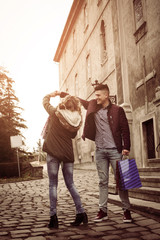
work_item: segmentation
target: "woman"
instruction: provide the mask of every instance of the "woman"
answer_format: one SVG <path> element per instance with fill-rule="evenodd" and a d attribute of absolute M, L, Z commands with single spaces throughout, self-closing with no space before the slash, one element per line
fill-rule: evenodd
<path fill-rule="evenodd" d="M 68 95 L 63 99 L 56 109 L 50 103 L 50 98 L 58 96 L 64 97 L 64 93 L 56 91 L 44 97 L 43 101 L 43 105 L 49 115 L 49 119 L 47 128 L 47 132 L 45 134 L 45 138 L 43 146 L 43 151 L 47 152 L 47 165 L 49 180 L 49 187 L 50 209 L 50 217 L 49 228 L 58 228 L 58 222 L 56 205 L 57 201 L 57 192 L 58 178 L 58 174 L 60 163 L 62 163 L 62 171 L 65 183 L 74 201 L 76 209 L 76 217 L 75 221 L 70 224 L 73 226 L 77 226 L 82 223 L 88 223 L 88 219 L 83 207 L 81 201 L 79 194 L 76 189 L 73 180 L 73 167 L 74 157 L 73 152 L 72 139 L 76 137 L 77 132 L 80 127 L 82 122 L 81 109 L 79 100 L 75 97 Z"/>

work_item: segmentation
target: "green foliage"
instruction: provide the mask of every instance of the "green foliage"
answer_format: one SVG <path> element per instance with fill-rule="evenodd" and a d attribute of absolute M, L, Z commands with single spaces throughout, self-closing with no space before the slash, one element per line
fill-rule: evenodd
<path fill-rule="evenodd" d="M 24 124 L 25 120 L 21 117 L 21 112 L 23 109 L 18 106 L 20 100 L 16 97 L 15 92 L 13 88 L 14 81 L 11 77 L 7 76 L 9 75 L 7 71 L 5 71 L 1 66 L 0 69 L 0 162 L 15 160 L 15 149 L 11 149 L 10 140 L 10 136 L 22 135 L 20 130 L 28 127 Z"/>

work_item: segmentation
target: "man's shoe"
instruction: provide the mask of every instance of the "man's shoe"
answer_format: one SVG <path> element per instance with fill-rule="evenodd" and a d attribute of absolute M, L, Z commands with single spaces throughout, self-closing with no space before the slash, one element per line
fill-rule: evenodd
<path fill-rule="evenodd" d="M 83 213 L 76 214 L 76 218 L 74 222 L 70 223 L 72 227 L 73 226 L 79 226 L 83 221 L 83 224 L 87 224 L 88 222 L 88 218 L 86 213 L 85 212 Z"/>
<path fill-rule="evenodd" d="M 58 219 L 56 214 L 50 217 L 50 221 L 48 225 L 49 228 L 58 228 Z"/>
<path fill-rule="evenodd" d="M 100 222 L 104 220 L 107 220 L 108 218 L 107 213 L 106 213 L 100 209 L 100 210 L 97 215 L 95 219 L 94 218 L 94 222 Z"/>
<path fill-rule="evenodd" d="M 133 220 L 131 216 L 130 211 L 126 209 L 124 212 L 123 222 L 126 223 L 131 223 Z"/>

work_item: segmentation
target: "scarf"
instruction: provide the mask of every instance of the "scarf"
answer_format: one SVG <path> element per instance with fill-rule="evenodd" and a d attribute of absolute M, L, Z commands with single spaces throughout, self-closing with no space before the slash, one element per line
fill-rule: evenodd
<path fill-rule="evenodd" d="M 59 106 L 58 106 L 55 113 L 58 118 L 60 122 L 63 126 L 65 128 L 72 132 L 78 131 L 81 126 L 82 122 L 82 118 L 81 114 L 77 111 L 73 111 L 73 112 L 67 109 L 59 109 Z"/>

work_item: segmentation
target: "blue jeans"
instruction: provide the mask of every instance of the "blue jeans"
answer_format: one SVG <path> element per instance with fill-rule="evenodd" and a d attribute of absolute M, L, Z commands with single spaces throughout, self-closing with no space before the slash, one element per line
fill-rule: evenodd
<path fill-rule="evenodd" d="M 103 210 L 105 212 L 107 212 L 108 192 L 109 171 L 109 165 L 110 163 L 112 167 L 114 172 L 115 180 L 116 178 L 116 164 L 117 160 L 121 160 L 122 159 L 122 155 L 116 150 L 118 149 L 103 149 L 97 148 L 96 151 L 96 163 L 99 179 L 99 208 Z M 126 189 L 125 191 L 120 190 L 118 191 L 122 204 L 124 210 L 125 210 L 130 208 L 130 204 L 128 196 L 128 192 Z"/>
<path fill-rule="evenodd" d="M 60 163 L 56 158 L 47 154 L 47 167 L 49 179 L 49 189 L 50 207 L 50 216 L 52 216 L 57 213 L 56 207 L 57 203 L 57 194 L 58 178 L 58 174 Z M 66 186 L 68 189 L 72 197 L 76 207 L 76 213 L 83 213 L 84 211 L 78 191 L 77 191 L 73 181 L 73 163 L 63 163 L 62 170 L 62 171 Z"/>

